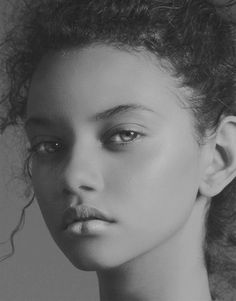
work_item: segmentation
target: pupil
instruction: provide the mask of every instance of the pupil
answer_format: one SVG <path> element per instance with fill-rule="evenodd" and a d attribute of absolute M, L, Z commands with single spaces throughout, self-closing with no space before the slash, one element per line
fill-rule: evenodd
<path fill-rule="evenodd" d="M 123 135 L 123 136 L 125 140 L 129 140 L 131 137 L 132 139 L 132 137 L 134 133 L 135 132 L 125 132 Z"/>

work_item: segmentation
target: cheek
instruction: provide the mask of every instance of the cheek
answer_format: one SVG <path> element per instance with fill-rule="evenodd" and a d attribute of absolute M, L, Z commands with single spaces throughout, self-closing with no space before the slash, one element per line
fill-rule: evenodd
<path fill-rule="evenodd" d="M 172 233 L 186 221 L 193 207 L 197 192 L 199 179 L 198 166 L 199 159 L 196 144 L 189 139 L 190 143 L 181 143 L 180 139 L 175 138 L 179 142 L 175 148 L 175 139 L 171 140 L 171 143 L 164 141 L 160 144 L 155 143 L 144 150 L 127 158 L 110 177 L 109 181 L 110 193 L 114 202 L 114 210 L 118 215 L 123 225 L 129 230 L 137 234 L 140 239 L 140 232 L 149 237 L 152 235 L 155 240 L 157 236 L 160 238 Z"/>

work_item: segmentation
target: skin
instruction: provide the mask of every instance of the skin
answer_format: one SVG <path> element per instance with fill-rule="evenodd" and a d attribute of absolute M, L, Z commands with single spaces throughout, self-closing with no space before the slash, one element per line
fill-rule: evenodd
<path fill-rule="evenodd" d="M 208 198 L 197 196 L 207 163 L 207 145 L 200 146 L 196 138 L 192 113 L 187 107 L 187 90 L 179 87 L 177 80 L 150 54 L 143 52 L 138 53 L 122 51 L 108 46 L 97 46 L 46 55 L 41 61 L 32 79 L 27 108 L 27 118 L 47 118 L 51 124 L 27 122 L 26 130 L 30 143 L 34 148 L 32 159 L 32 182 L 39 205 L 46 223 L 53 238 L 67 258 L 79 269 L 96 271 L 98 276 L 101 301 L 113 300 L 204 301 L 210 300 L 210 296 L 206 271 L 203 263 L 202 244 L 204 233 L 204 217 Z M 81 204 L 91 206 L 109 214 L 115 221 L 97 235 L 66 235 L 61 226 L 63 213 L 70 206 L 77 206 Z M 113 107 L 130 104 L 146 106 L 148 110 L 138 109 L 124 111 L 105 119 L 94 119 L 95 115 Z"/>

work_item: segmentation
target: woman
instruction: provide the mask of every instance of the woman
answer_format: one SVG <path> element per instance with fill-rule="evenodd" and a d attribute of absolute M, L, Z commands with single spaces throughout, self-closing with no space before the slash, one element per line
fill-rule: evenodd
<path fill-rule="evenodd" d="M 235 55 L 232 24 L 221 16 L 215 4 L 209 1 L 113 0 L 52 0 L 37 1 L 26 1 L 20 13 L 19 24 L 7 36 L 3 45 L 6 76 L 6 89 L 2 99 L 6 114 L 2 117 L 2 130 L 11 125 L 23 126 L 30 145 L 25 170 L 48 228 L 54 240 L 73 265 L 80 269 L 97 271 L 101 301 L 116 300 L 200 301 L 225 300 L 227 292 L 218 289 L 222 283 L 227 283 L 233 295 L 235 271 L 236 235 L 235 202 L 236 180 L 236 156 Z"/>

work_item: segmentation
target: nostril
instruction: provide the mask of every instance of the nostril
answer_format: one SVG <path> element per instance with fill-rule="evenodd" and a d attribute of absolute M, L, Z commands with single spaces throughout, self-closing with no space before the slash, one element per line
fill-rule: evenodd
<path fill-rule="evenodd" d="M 94 189 L 92 187 L 84 185 L 81 185 L 80 187 L 79 185 L 79 189 L 86 191 L 93 191 Z"/>

